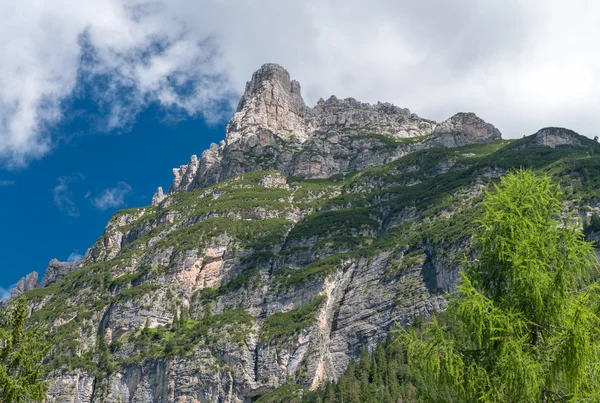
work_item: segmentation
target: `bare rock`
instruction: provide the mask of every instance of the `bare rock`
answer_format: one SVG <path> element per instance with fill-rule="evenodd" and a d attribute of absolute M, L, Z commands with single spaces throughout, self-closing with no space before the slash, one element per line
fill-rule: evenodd
<path fill-rule="evenodd" d="M 569 129 L 554 127 L 548 127 L 540 130 L 533 135 L 535 145 L 553 148 L 559 146 L 568 145 L 583 146 L 583 141 L 580 135 Z"/>
<path fill-rule="evenodd" d="M 276 188 L 289 189 L 286 179 L 283 175 L 279 174 L 269 174 L 259 180 L 259 185 L 268 188 Z"/>
<path fill-rule="evenodd" d="M 38 287 L 38 273 L 34 271 L 28 274 L 24 277 L 20 279 L 15 287 L 11 292 L 10 300 L 11 300 L 16 298 L 28 291 Z"/>
<path fill-rule="evenodd" d="M 162 187 L 158 187 L 152 199 L 152 205 L 157 205 L 166 198 L 166 195 L 164 195 Z"/>
<path fill-rule="evenodd" d="M 240 101 L 236 112 L 230 121 L 227 128 L 227 141 L 231 143 L 250 133 L 255 132 L 257 128 L 264 128 L 280 134 L 297 136 L 301 141 L 306 140 L 315 126 L 309 117 L 310 113 L 302 98 L 300 84 L 296 81 L 292 81 L 288 72 L 282 67 L 276 64 L 266 64 L 253 74 L 251 81 L 247 83 L 245 91 Z"/>
<path fill-rule="evenodd" d="M 80 268 L 83 263 L 83 259 L 80 259 L 74 262 L 61 262 L 56 259 L 52 259 L 48 264 L 48 267 L 46 268 L 44 276 L 40 285 L 44 287 L 55 282 L 59 281 L 67 275 L 72 272 Z"/>
<path fill-rule="evenodd" d="M 173 168 L 174 183 L 169 191 L 176 188 L 185 191 L 192 189 L 189 189 L 193 182 L 199 167 L 199 163 L 198 159 L 196 155 L 192 155 L 187 165 L 182 165 L 178 168 Z"/>
<path fill-rule="evenodd" d="M 461 112 L 448 119 L 437 126 L 428 142 L 434 146 L 441 146 L 450 148 L 455 147 L 460 147 L 471 144 L 480 143 L 487 143 L 501 139 L 501 134 L 499 130 L 491 124 L 487 123 L 473 113 L 463 113 Z"/>

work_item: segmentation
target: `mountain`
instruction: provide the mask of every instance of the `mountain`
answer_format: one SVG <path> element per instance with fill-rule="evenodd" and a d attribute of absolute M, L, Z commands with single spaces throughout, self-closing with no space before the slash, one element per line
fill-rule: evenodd
<path fill-rule="evenodd" d="M 385 340 L 389 330 L 446 308 L 445 292 L 453 290 L 464 257 L 473 258 L 469 251 L 482 196 L 487 187 L 512 168 L 526 167 L 545 172 L 564 185 L 570 210 L 584 218 L 600 210 L 600 144 L 563 128 L 547 128 L 520 140 L 502 140 L 498 130 L 472 113 L 460 113 L 439 124 L 388 103 L 366 104 L 350 98 L 342 100 L 332 97 L 310 108 L 302 100 L 300 85 L 280 66 L 268 63 L 254 73 L 229 124 L 224 140 L 173 171 L 174 183 L 166 193 L 159 187 L 150 206 L 118 211 L 108 223 L 103 234 L 80 261 L 69 264 L 52 260 L 39 287 L 32 274 L 14 296 L 24 293 L 32 307 L 30 323 L 47 328 L 54 347 L 45 363 L 50 384 L 46 403 L 61 402 L 251 402 L 282 385 L 294 383 L 313 388 L 340 377 L 350 362 Z"/>

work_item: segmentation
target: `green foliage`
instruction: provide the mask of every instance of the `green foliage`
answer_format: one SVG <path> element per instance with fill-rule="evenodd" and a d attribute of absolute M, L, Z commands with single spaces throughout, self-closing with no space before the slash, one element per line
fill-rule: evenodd
<path fill-rule="evenodd" d="M 584 222 L 584 226 L 583 230 L 584 234 L 587 238 L 594 233 L 597 233 L 600 229 L 600 215 L 598 215 L 595 211 L 590 218 L 589 222 Z"/>
<path fill-rule="evenodd" d="M 15 301 L 7 308 L 7 312 L 0 312 L 0 401 L 8 403 L 17 403 L 44 400 L 47 384 L 43 380 L 43 370 L 41 362 L 50 347 L 39 329 L 25 329 L 25 321 L 27 317 L 28 309 L 25 299 L 21 297 Z"/>
<path fill-rule="evenodd" d="M 290 232 L 286 240 L 289 241 L 308 239 L 314 236 L 319 236 L 323 237 L 332 233 L 341 233 L 345 234 L 362 230 L 371 231 L 376 231 L 379 227 L 379 223 L 380 215 L 377 211 L 364 208 L 353 208 L 351 209 L 336 210 L 317 212 L 312 214 L 297 224 Z"/>
<path fill-rule="evenodd" d="M 138 348 L 137 355 L 121 363 L 126 365 L 132 361 L 140 362 L 149 358 L 159 358 L 169 356 L 184 355 L 188 353 L 199 344 L 215 344 L 225 341 L 232 341 L 242 346 L 246 337 L 251 331 L 256 320 L 243 309 L 231 309 L 216 315 L 206 314 L 203 319 L 197 321 L 189 318 L 184 321 L 174 321 L 175 326 L 159 326 L 151 329 L 145 326 L 133 344 Z M 181 318 L 185 318 L 183 312 Z"/>
<path fill-rule="evenodd" d="M 600 304 L 598 284 L 588 282 L 597 270 L 597 261 L 591 244 L 584 241 L 581 232 L 567 221 L 556 221 L 561 215 L 560 190 L 546 177 L 539 177 L 528 171 L 517 171 L 504 177 L 493 193 L 487 193 L 483 204 L 484 212 L 480 221 L 481 231 L 476 243 L 481 258 L 476 266 L 466 266 L 456 296 L 452 298 L 447 314 L 465 327 L 468 337 L 461 339 L 454 336 L 436 320 L 429 323 L 421 333 L 414 330 L 401 331 L 398 339 L 406 349 L 409 362 L 422 371 L 426 384 L 442 385 L 450 390 L 453 398 L 434 401 L 497 402 L 590 401 L 600 396 L 600 381 L 597 376 L 600 353 L 600 319 L 597 314 Z M 425 398 L 434 399 L 427 389 L 421 389 Z"/>
<path fill-rule="evenodd" d="M 316 320 L 316 310 L 326 301 L 326 296 L 318 296 L 312 298 L 304 305 L 296 309 L 286 312 L 277 312 L 266 318 L 261 329 L 260 340 L 264 343 L 281 343 L 296 335 L 304 329 L 313 324 Z"/>
<path fill-rule="evenodd" d="M 265 395 L 261 396 L 255 403 L 299 403 L 303 402 L 302 397 L 304 392 L 304 388 L 300 385 L 292 384 L 286 384 Z"/>
<path fill-rule="evenodd" d="M 130 288 L 124 290 L 119 293 L 118 297 L 122 300 L 130 300 L 137 299 L 144 295 L 148 294 L 161 288 L 161 286 L 156 284 L 145 283 L 140 285 Z"/>
<path fill-rule="evenodd" d="M 211 241 L 223 234 L 227 234 L 235 238 L 239 243 L 241 247 L 254 248 L 265 248 L 281 242 L 292 224 L 290 221 L 278 218 L 270 218 L 262 220 L 245 220 L 241 221 L 233 217 L 227 217 L 223 218 L 210 218 L 191 226 L 184 227 L 172 232 L 157 243 L 156 247 L 162 248 L 166 248 L 174 245 L 177 251 L 182 251 L 202 248 Z"/>
<path fill-rule="evenodd" d="M 190 192 L 179 193 L 172 196 L 173 202 L 163 211 L 175 211 L 190 216 L 200 216 L 212 214 L 227 214 L 232 213 L 239 214 L 243 219 L 249 213 L 257 209 L 267 209 L 273 211 L 284 211 L 290 208 L 291 204 L 289 203 L 290 191 L 282 188 L 268 188 L 258 185 L 259 181 L 267 175 L 279 173 L 275 171 L 259 171 L 245 173 L 229 179 L 205 189 L 200 189 Z"/>
<path fill-rule="evenodd" d="M 274 273 L 273 283 L 277 289 L 287 289 L 295 287 L 299 285 L 306 284 L 316 279 L 322 279 L 337 269 L 344 261 L 358 257 L 358 255 L 354 253 L 346 253 L 342 254 L 338 254 L 326 257 L 300 269 L 288 268 L 281 269 Z"/>

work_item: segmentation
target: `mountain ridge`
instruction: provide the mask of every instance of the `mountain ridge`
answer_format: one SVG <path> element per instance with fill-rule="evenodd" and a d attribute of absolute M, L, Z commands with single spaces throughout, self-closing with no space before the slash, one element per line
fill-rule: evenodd
<path fill-rule="evenodd" d="M 520 140 L 502 140 L 499 130 L 470 113 L 460 113 L 439 124 L 426 121 L 404 109 L 384 104 L 371 105 L 331 98 L 309 109 L 302 100 L 299 87 L 280 66 L 267 65 L 254 74 L 220 145 L 214 144 L 199 157 L 174 170 L 174 184 L 166 194 L 158 190 L 151 205 L 117 212 L 107 225 L 103 234 L 78 263 L 51 262 L 42 282 L 45 287 L 22 287 L 32 307 L 31 323 L 46 327 L 55 343 L 46 365 L 50 387 L 46 402 L 113 402 L 190 401 L 249 402 L 285 383 L 296 383 L 313 388 L 340 377 L 349 362 L 385 339 L 396 323 L 406 325 L 419 316 L 427 316 L 446 307 L 445 292 L 453 290 L 463 256 L 468 253 L 481 195 L 501 175 L 519 166 L 542 170 L 571 185 L 570 208 L 583 218 L 600 209 L 594 171 L 600 157 L 600 145 L 565 129 L 549 128 Z"/>

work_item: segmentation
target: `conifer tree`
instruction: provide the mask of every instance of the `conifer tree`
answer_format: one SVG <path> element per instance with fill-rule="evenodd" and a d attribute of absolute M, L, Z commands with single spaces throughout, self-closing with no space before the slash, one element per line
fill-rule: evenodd
<path fill-rule="evenodd" d="M 172 330 L 174 331 L 178 331 L 180 328 L 180 321 L 178 317 L 177 310 L 174 311 L 174 312 L 172 324 Z"/>
<path fill-rule="evenodd" d="M 481 230 L 477 238 L 478 262 L 463 269 L 462 280 L 450 302 L 447 315 L 464 326 L 464 337 L 457 337 L 436 319 L 424 325 L 422 331 L 411 329 L 400 331 L 398 340 L 407 351 L 409 364 L 423 373 L 425 384 L 438 385 L 451 391 L 452 399 L 441 399 L 421 390 L 424 398 L 437 401 L 470 402 L 565 402 L 596 401 L 600 395 L 600 293 L 598 285 L 591 280 L 598 273 L 596 257 L 591 243 L 584 241 L 581 231 L 568 217 L 563 219 L 560 189 L 546 176 L 537 176 L 530 171 L 516 171 L 502 178 L 499 186 L 485 195 L 483 216 L 479 222 Z"/>
<path fill-rule="evenodd" d="M 0 313 L 0 403 L 23 403 L 33 401 L 41 401 L 45 396 L 47 385 L 43 380 L 43 369 L 41 363 L 49 348 L 49 344 L 44 340 L 40 329 L 25 330 L 25 321 L 27 317 L 27 305 L 24 297 L 20 297 L 9 306 L 6 312 Z"/>

